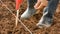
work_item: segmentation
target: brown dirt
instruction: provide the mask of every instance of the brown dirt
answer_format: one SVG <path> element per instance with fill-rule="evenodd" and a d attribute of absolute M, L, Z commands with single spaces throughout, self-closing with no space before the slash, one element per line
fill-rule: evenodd
<path fill-rule="evenodd" d="M 21 24 L 19 21 L 17 28 L 16 26 L 15 28 L 15 17 L 6 9 L 2 3 L 0 3 L 0 34 L 30 34 Z M 38 13 L 33 16 L 28 20 L 21 21 L 31 30 L 32 33 L 33 31 L 33 34 L 60 34 L 60 11 L 59 13 L 60 9 L 60 4 L 59 4 L 55 14 L 54 16 L 54 20 L 53 23 L 54 23 L 51 27 L 47 28 L 40 29 L 36 29 L 35 26 L 38 22 L 40 19 L 42 15 L 42 11 L 39 12 L 41 13 Z M 13 0 L 2 0 L 12 11 L 15 15 L 16 14 L 15 5 L 15 1 Z M 20 15 L 25 11 L 27 7 L 26 0 L 24 0 L 24 2 L 21 7 L 20 11 Z"/>

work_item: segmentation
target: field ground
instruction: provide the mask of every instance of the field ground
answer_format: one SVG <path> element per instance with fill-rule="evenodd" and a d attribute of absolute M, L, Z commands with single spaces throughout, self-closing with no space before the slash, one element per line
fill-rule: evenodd
<path fill-rule="evenodd" d="M 1 3 L 0 4 L 0 34 L 30 34 L 20 23 L 19 21 L 17 28 L 16 26 L 15 28 L 15 17 L 5 8 L 7 7 L 3 7 L 5 6 Z M 55 14 L 54 16 L 54 20 L 53 23 L 54 23 L 51 27 L 47 28 L 40 29 L 36 29 L 35 26 L 38 22 L 40 19 L 42 15 L 42 11 L 39 10 L 37 11 L 41 11 L 40 12 L 34 15 L 28 20 L 24 20 L 22 21 L 31 31 L 32 32 L 34 33 L 32 34 L 60 34 L 60 11 L 59 13 L 60 9 L 60 4 L 59 4 Z M 15 15 L 16 14 L 15 5 L 15 1 L 13 0 L 2 0 L 12 11 Z M 27 7 L 26 0 L 24 0 L 24 2 L 21 7 L 20 11 L 20 15 L 25 11 Z"/>

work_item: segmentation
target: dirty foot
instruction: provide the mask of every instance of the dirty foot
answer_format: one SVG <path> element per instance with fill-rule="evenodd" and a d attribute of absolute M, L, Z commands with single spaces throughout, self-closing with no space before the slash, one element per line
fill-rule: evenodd
<path fill-rule="evenodd" d="M 27 8 L 27 10 L 22 14 L 20 19 L 27 19 L 31 17 L 31 16 L 35 14 L 36 10 L 35 9 Z"/>
<path fill-rule="evenodd" d="M 46 17 L 42 17 L 38 24 L 36 25 L 40 28 L 46 27 L 47 28 L 51 26 L 52 24 L 53 19 L 51 18 Z"/>

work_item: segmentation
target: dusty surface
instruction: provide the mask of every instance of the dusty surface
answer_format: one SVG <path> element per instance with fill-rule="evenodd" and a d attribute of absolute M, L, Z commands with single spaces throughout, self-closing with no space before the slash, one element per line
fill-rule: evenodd
<path fill-rule="evenodd" d="M 4 8 L 4 5 L 0 3 L 0 34 L 30 34 L 21 24 L 19 21 L 17 28 L 16 26 L 15 28 L 15 18 L 6 8 L 5 6 Z M 32 33 L 33 31 L 33 34 L 60 34 L 60 11 L 59 13 L 60 9 L 60 5 L 58 5 L 58 7 L 54 16 L 54 19 L 53 23 L 54 23 L 51 27 L 47 28 L 39 29 L 35 29 L 35 25 L 37 24 L 40 19 L 42 15 L 42 11 L 39 12 L 41 13 L 38 13 L 33 16 L 28 20 L 21 21 L 31 30 Z M 13 0 L 2 0 L 12 11 L 15 15 L 16 14 L 15 7 L 15 1 Z M 24 0 L 24 2 L 21 7 L 20 12 L 20 16 L 26 9 L 27 5 L 26 4 L 26 0 Z"/>

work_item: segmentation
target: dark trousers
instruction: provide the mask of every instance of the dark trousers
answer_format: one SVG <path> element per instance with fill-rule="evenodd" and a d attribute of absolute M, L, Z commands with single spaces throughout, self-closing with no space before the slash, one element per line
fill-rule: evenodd
<path fill-rule="evenodd" d="M 56 10 L 57 6 L 59 2 L 59 0 L 47 0 L 49 1 L 46 9 L 44 9 L 46 10 L 42 12 L 49 12 L 45 15 L 47 16 L 45 17 L 52 18 Z"/>

